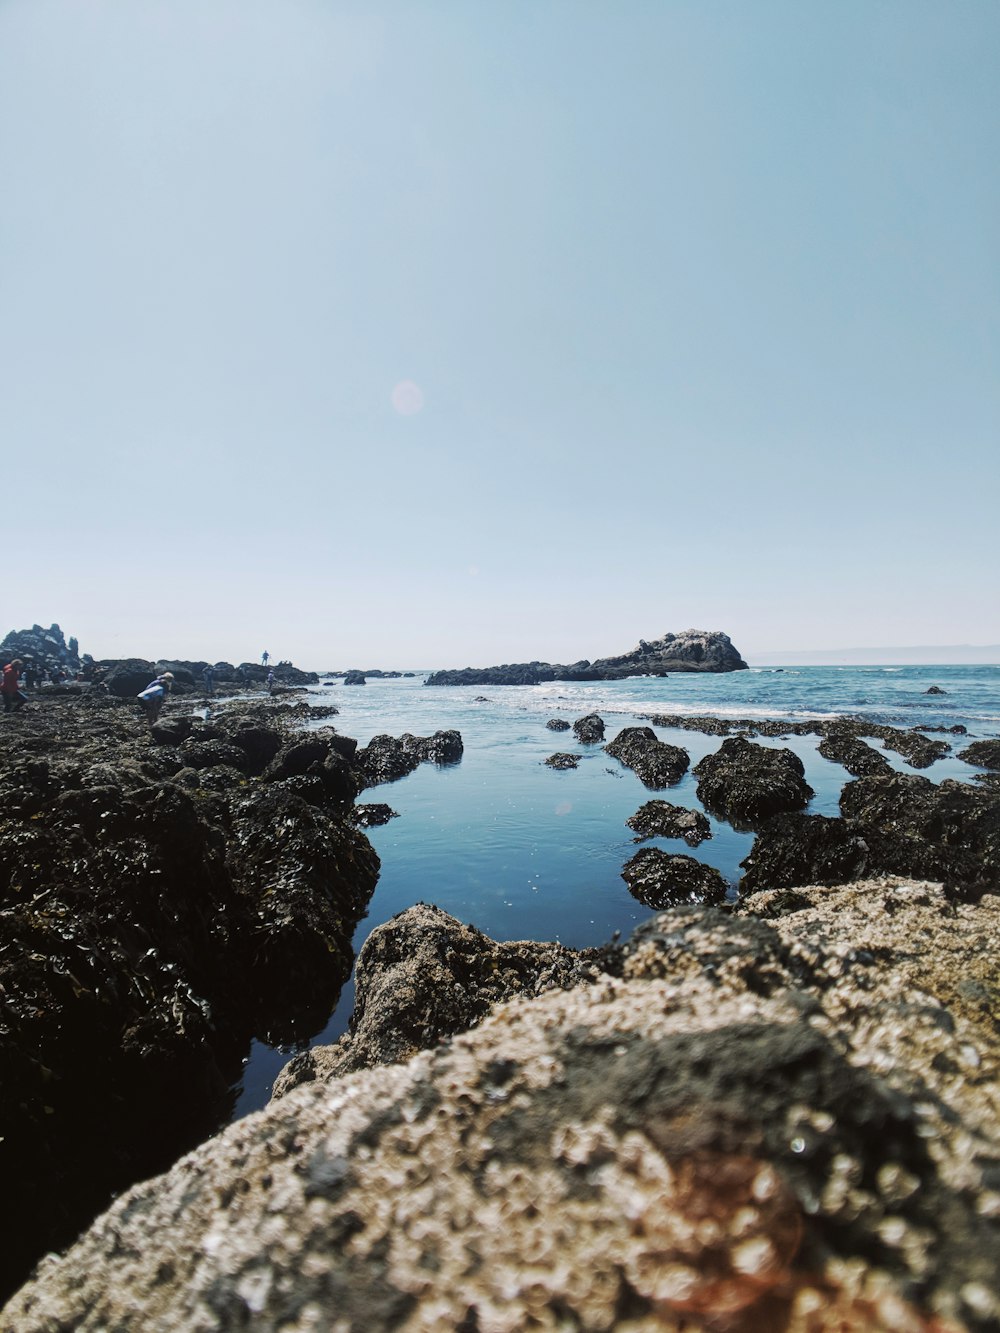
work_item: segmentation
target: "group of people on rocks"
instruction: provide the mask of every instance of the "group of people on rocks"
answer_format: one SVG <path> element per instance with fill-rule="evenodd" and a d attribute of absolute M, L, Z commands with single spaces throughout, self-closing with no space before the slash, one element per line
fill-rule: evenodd
<path fill-rule="evenodd" d="M 3 667 L 1 689 L 5 713 L 16 711 L 27 703 L 28 699 L 21 688 L 22 676 L 25 687 L 29 689 L 37 688 L 46 681 L 56 686 L 75 677 L 59 665 L 49 666 L 43 663 L 27 662 L 15 657 Z"/>
<path fill-rule="evenodd" d="M 14 658 L 2 668 L 2 681 L 0 685 L 5 713 L 16 712 L 28 703 L 28 697 L 21 688 L 22 675 L 27 689 L 37 688 L 47 676 L 53 684 L 60 684 L 70 677 L 61 667 L 46 668 L 33 663 L 25 664 L 20 658 Z M 141 712 L 150 724 L 156 721 L 175 680 L 174 674 L 168 670 L 159 674 L 136 696 Z M 210 695 L 215 694 L 215 675 L 213 666 L 209 663 L 202 672 L 205 692 Z M 269 694 L 275 694 L 277 687 L 274 668 L 267 672 L 266 685 Z M 262 665 L 266 666 L 270 655 L 265 651 L 262 655 Z"/>

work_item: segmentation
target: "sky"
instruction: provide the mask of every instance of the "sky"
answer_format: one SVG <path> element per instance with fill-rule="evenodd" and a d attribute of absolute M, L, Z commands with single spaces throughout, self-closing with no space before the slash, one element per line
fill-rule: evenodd
<path fill-rule="evenodd" d="M 1000 5 L 991 0 L 506 0 L 497 6 L 458 0 L 0 0 L 0 427 L 5 558 L 0 630 L 56 621 L 92 655 L 250 660 L 263 650 L 310 668 L 442 667 L 604 656 L 687 627 L 725 630 L 743 653 L 889 644 L 1000 644 L 1000 157 Z"/>

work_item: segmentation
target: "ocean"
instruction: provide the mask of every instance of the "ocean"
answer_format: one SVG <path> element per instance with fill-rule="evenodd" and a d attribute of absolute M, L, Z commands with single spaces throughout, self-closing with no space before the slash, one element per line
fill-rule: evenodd
<path fill-rule="evenodd" d="M 735 673 L 523 686 L 424 687 L 424 671 L 412 678 L 370 679 L 366 686 L 322 685 L 309 689 L 312 703 L 335 704 L 340 711 L 332 725 L 364 746 L 376 734 L 427 736 L 440 729 L 458 729 L 466 746 L 460 764 L 439 767 L 426 763 L 400 781 L 365 791 L 359 801 L 388 803 L 400 816 L 366 832 L 382 860 L 380 881 L 353 941 L 356 952 L 373 929 L 417 901 L 430 902 L 498 940 L 557 940 L 575 947 L 601 944 L 650 916 L 650 910 L 631 898 L 620 869 L 639 847 L 624 821 L 651 798 L 701 810 L 690 770 L 676 787 L 653 793 L 600 746 L 581 746 L 572 733 L 546 729 L 548 718 L 574 719 L 595 711 L 605 719 L 607 741 L 648 714 L 802 720 L 847 714 L 898 727 L 965 725 L 968 736 L 939 736 L 952 746 L 951 753 L 920 773 L 936 782 L 949 778 L 970 781 L 977 770 L 955 756 L 972 740 L 1000 735 L 1000 666 L 905 666 L 765 666 Z M 754 838 L 709 814 L 713 837 L 694 849 L 679 840 L 654 839 L 642 844 L 697 857 L 720 870 L 734 890 Z M 806 813 L 837 816 L 840 791 L 851 775 L 816 752 L 819 736 L 791 737 L 785 740 L 760 739 L 760 744 L 791 748 L 800 756 L 816 794 Z M 255 1041 L 234 1094 L 236 1119 L 266 1104 L 275 1075 L 299 1047 L 273 1048 Z M 720 747 L 723 738 L 679 729 L 654 728 L 658 737 L 687 750 L 692 764 Z M 330 1020 L 306 1044 L 330 1044 L 345 1030 L 353 1007 L 353 983 L 348 983 Z M 545 758 L 559 750 L 581 754 L 578 769 L 561 771 L 544 766 Z M 917 772 L 892 751 L 883 753 L 900 772 Z M 932 685 L 946 693 L 927 694 Z"/>

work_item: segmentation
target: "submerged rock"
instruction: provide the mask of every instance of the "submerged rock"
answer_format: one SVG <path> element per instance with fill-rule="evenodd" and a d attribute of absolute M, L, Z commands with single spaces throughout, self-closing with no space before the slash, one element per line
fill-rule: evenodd
<path fill-rule="evenodd" d="M 399 818 L 399 813 L 384 803 L 369 803 L 354 806 L 351 818 L 356 827 L 365 828 L 384 825 L 394 818 Z"/>
<path fill-rule="evenodd" d="M 662 908 L 689 903 L 717 904 L 725 898 L 728 885 L 718 870 L 686 855 L 668 853 L 656 848 L 643 848 L 623 866 L 622 875 L 632 895 L 639 901 L 650 908 Z"/>
<path fill-rule="evenodd" d="M 815 794 L 804 778 L 804 766 L 798 756 L 789 749 L 775 749 L 758 745 L 741 737 L 729 737 L 717 752 L 701 759 L 692 771 L 698 779 L 697 794 L 706 808 L 734 823 L 751 826 L 777 813 L 802 809 Z"/>
<path fill-rule="evenodd" d="M 574 769 L 578 767 L 580 760 L 580 755 L 558 752 L 546 758 L 543 762 L 546 765 L 556 769 L 565 770 Z"/>
<path fill-rule="evenodd" d="M 632 816 L 625 823 L 637 834 L 636 841 L 657 837 L 682 838 L 691 846 L 696 846 L 712 836 L 710 824 L 705 815 L 699 811 L 671 804 L 661 800 L 654 800 L 646 803 Z"/>
<path fill-rule="evenodd" d="M 646 787 L 653 790 L 663 789 L 680 781 L 689 766 L 690 760 L 686 751 L 678 747 L 659 741 L 651 727 L 628 727 L 622 729 L 614 739 L 604 747 L 606 752 L 634 771 Z"/>
<path fill-rule="evenodd" d="M 570 729 L 570 723 L 564 719 L 560 718 L 554 718 L 548 720 L 545 725 L 549 729 L 555 731 L 564 731 Z"/>
<path fill-rule="evenodd" d="M 471 1030 L 407 1060 L 301 1086 L 201 1146 L 162 1177 L 130 1189 L 62 1258 L 50 1258 L 4 1310 L 0 1324 L 25 1333 L 67 1329 L 340 1329 L 342 1333 L 539 1328 L 552 1310 L 569 1326 L 594 1333 L 671 1333 L 704 1328 L 840 1333 L 846 1328 L 988 1332 L 1000 1315 L 995 1281 L 1000 1039 L 984 998 L 1000 987 L 1000 899 L 953 905 L 936 886 L 886 880 L 835 890 L 802 889 L 799 911 L 767 921 L 702 907 L 677 908 L 655 917 L 620 950 L 614 976 L 502 1005 Z M 431 990 L 401 988 L 410 1026 L 423 1032 L 466 965 L 461 943 L 453 967 L 439 965 Z M 403 967 L 413 941 L 405 931 L 387 963 Z M 490 954 L 488 943 L 473 942 L 470 963 Z M 403 1059 L 402 1046 L 388 1046 L 377 1058 Z M 447 952 L 453 932 L 431 934 Z M 765 894 L 745 906 L 770 911 Z"/>

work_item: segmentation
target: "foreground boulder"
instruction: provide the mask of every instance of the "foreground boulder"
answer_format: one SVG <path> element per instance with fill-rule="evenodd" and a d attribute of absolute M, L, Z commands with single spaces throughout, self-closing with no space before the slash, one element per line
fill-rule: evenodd
<path fill-rule="evenodd" d="M 988 739 L 974 742 L 963 750 L 959 752 L 958 757 L 967 763 L 991 770 L 1000 770 L 1000 739 Z"/>
<path fill-rule="evenodd" d="M 690 763 L 689 755 L 683 749 L 658 740 L 651 727 L 625 727 L 605 748 L 607 753 L 635 772 L 646 787 L 652 790 L 659 790 L 675 784 L 682 778 Z"/>
<path fill-rule="evenodd" d="M 605 726 L 603 719 L 597 713 L 591 713 L 576 720 L 573 724 L 573 730 L 578 740 L 583 744 L 597 744 L 604 740 Z"/>
<path fill-rule="evenodd" d="M 799 911 L 769 920 L 682 907 L 653 918 L 619 953 L 616 976 L 502 1005 L 473 1030 L 409 1060 L 299 1087 L 197 1149 L 163 1177 L 130 1189 L 62 1258 L 49 1258 L 0 1315 L 0 1325 L 26 1333 L 63 1329 L 136 1331 L 337 1329 L 341 1333 L 552 1328 L 643 1333 L 706 1329 L 834 1333 L 848 1329 L 987 1333 L 1000 1315 L 996 1284 L 999 1039 L 988 1004 L 1000 985 L 1000 899 L 954 905 L 934 885 L 884 880 L 837 890 L 802 889 Z"/>
<path fill-rule="evenodd" d="M 804 778 L 804 765 L 792 750 L 765 747 L 737 736 L 726 739 L 716 753 L 703 758 L 692 770 L 698 779 L 697 795 L 707 809 L 737 825 L 751 826 L 779 812 L 802 809 L 815 794 Z"/>

